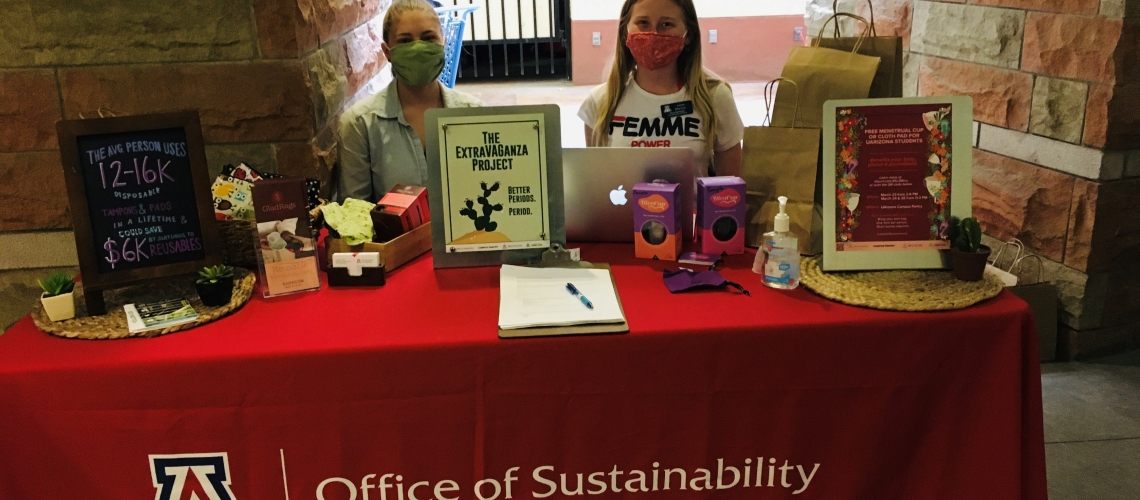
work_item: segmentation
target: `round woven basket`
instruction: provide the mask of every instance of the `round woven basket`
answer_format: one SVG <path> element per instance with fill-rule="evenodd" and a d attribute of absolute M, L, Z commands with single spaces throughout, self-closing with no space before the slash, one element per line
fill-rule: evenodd
<path fill-rule="evenodd" d="M 191 278 L 173 279 L 164 282 L 139 285 L 103 292 L 108 313 L 100 316 L 86 316 L 81 282 L 75 284 L 76 318 L 69 320 L 54 322 L 50 320 L 38 302 L 32 313 L 33 321 L 39 329 L 47 333 L 61 337 L 83 339 L 115 339 L 133 337 L 152 337 L 189 329 L 214 321 L 242 307 L 251 298 L 256 280 L 255 274 L 241 268 L 234 268 L 234 292 L 229 303 L 218 307 L 205 306 L 198 297 Z M 133 303 L 152 302 L 172 299 L 187 299 L 199 315 L 196 321 L 172 326 L 165 329 L 134 333 L 129 333 L 126 315 L 122 306 Z"/>
<path fill-rule="evenodd" d="M 237 219 L 233 220 L 216 220 L 224 264 L 229 266 L 253 269 L 258 266 L 257 255 L 256 221 Z M 323 223 L 322 207 L 328 202 L 322 199 L 319 205 L 310 210 L 309 215 L 312 230 L 315 234 L 319 232 Z"/>
<path fill-rule="evenodd" d="M 255 221 L 239 220 L 217 220 L 218 233 L 221 243 L 223 262 L 227 265 L 235 267 L 242 267 L 251 269 L 257 266 L 257 249 L 254 243 L 254 238 L 256 234 L 256 225 Z"/>
<path fill-rule="evenodd" d="M 823 272 L 819 265 L 820 257 L 812 257 L 801 260 L 801 281 L 803 285 L 823 297 L 846 304 L 886 310 L 905 311 L 939 311 L 961 309 L 996 296 L 1002 291 L 1003 285 L 997 277 L 986 275 L 981 281 L 969 282 L 957 280 L 950 271 L 916 270 L 870 271 L 858 272 Z"/>

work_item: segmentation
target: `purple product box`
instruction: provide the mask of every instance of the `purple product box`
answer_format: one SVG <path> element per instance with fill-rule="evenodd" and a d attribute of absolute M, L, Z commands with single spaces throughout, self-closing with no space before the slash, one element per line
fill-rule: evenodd
<path fill-rule="evenodd" d="M 745 200 L 746 186 L 744 180 L 739 177 L 726 176 L 702 178 L 697 179 L 697 224 L 696 231 L 701 252 L 714 255 L 744 253 L 746 205 Z"/>
<path fill-rule="evenodd" d="M 675 261 L 681 252 L 682 244 L 681 226 L 682 214 L 677 208 L 680 184 L 660 183 L 637 183 L 632 190 L 634 205 L 634 236 L 636 257 L 663 260 Z"/>

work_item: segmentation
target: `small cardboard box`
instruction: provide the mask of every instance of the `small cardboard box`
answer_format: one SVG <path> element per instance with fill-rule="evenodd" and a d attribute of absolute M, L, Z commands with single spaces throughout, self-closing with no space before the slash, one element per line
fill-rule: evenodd
<path fill-rule="evenodd" d="M 634 206 L 635 257 L 676 261 L 682 249 L 682 213 L 677 208 L 680 185 L 667 183 L 640 183 L 635 185 L 632 194 Z"/>
<path fill-rule="evenodd" d="M 398 184 L 381 198 L 371 213 L 376 234 L 376 240 L 383 241 L 389 241 L 430 221 L 430 214 L 426 187 Z"/>
<path fill-rule="evenodd" d="M 385 243 L 376 243 L 368 242 L 358 245 L 349 246 L 342 239 L 330 237 L 326 239 L 326 251 L 329 268 L 332 268 L 332 255 L 339 252 L 376 252 L 380 254 L 380 264 L 389 272 L 430 250 L 432 245 L 431 224 L 422 224 L 413 230 Z"/>
<path fill-rule="evenodd" d="M 700 252 L 713 255 L 732 254 L 744 254 L 746 209 L 745 198 L 746 188 L 745 181 L 739 177 L 726 176 L 702 178 L 697 180 L 697 221 L 696 234 L 699 242 Z"/>

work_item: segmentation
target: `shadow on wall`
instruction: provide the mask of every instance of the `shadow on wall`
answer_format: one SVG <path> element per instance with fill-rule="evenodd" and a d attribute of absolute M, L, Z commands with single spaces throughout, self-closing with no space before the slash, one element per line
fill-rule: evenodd
<path fill-rule="evenodd" d="M 73 276 L 79 273 L 78 267 L 58 267 L 54 268 L 20 269 L 10 270 L 0 272 L 0 330 L 6 330 L 30 312 L 39 298 L 42 291 L 36 281 L 57 272 L 66 273 Z"/>

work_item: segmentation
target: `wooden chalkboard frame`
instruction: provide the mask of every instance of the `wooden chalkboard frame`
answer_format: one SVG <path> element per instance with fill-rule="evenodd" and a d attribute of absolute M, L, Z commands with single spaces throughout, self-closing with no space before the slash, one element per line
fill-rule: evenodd
<path fill-rule="evenodd" d="M 58 121 L 56 126 L 79 262 L 88 316 L 106 314 L 102 292 L 109 289 L 171 277 L 191 274 L 203 267 L 220 264 L 222 260 L 210 188 L 210 182 L 198 111 Z M 180 128 L 184 131 L 201 232 L 205 259 L 106 273 L 99 272 L 97 248 L 94 241 L 87 196 L 81 165 L 78 140 L 84 136 L 147 131 Z"/>

